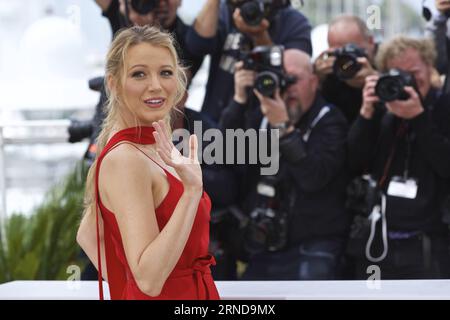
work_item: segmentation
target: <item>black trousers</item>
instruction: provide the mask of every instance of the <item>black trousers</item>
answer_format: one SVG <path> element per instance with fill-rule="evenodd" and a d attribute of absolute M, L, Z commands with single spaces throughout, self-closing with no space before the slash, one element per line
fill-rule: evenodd
<path fill-rule="evenodd" d="M 388 253 L 385 259 L 379 263 L 373 263 L 367 260 L 363 255 L 355 260 L 356 278 L 362 280 L 368 279 L 371 273 L 367 273 L 367 268 L 372 265 L 377 265 L 380 269 L 381 275 L 381 279 L 446 279 L 450 278 L 450 243 L 448 235 L 434 235 L 421 234 L 407 239 L 388 240 Z"/>
<path fill-rule="evenodd" d="M 344 239 L 337 237 L 322 237 L 320 238 L 308 239 L 303 241 L 298 245 L 280 251 L 272 252 L 266 252 L 252 256 L 242 277 L 242 280 L 335 280 L 340 279 L 340 267 L 341 257 L 344 246 Z"/>

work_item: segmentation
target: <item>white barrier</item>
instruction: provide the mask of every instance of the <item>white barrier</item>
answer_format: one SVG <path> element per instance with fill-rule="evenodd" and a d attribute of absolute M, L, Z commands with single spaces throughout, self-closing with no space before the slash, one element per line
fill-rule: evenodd
<path fill-rule="evenodd" d="M 412 300 L 450 300 L 450 280 L 397 280 L 395 281 L 381 281 L 377 283 L 362 281 L 217 281 L 216 284 L 221 298 L 225 300 L 235 299 L 244 300 L 309 300 L 313 299 L 324 300 L 369 300 L 376 300 L 380 299 L 393 300 L 403 299 Z M 96 281 L 15 281 L 0 285 L 0 300 L 10 299 L 27 300 L 94 300 L 98 299 L 98 289 Z M 105 282 L 105 298 L 109 299 L 109 291 Z"/>

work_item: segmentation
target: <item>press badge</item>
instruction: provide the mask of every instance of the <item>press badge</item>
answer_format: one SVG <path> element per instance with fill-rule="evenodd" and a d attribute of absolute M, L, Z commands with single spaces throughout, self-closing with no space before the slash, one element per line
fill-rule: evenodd
<path fill-rule="evenodd" d="M 411 178 L 407 179 L 397 176 L 392 178 L 387 191 L 387 195 L 393 196 L 410 199 L 415 199 L 417 195 L 418 188 L 418 184 L 416 180 Z"/>

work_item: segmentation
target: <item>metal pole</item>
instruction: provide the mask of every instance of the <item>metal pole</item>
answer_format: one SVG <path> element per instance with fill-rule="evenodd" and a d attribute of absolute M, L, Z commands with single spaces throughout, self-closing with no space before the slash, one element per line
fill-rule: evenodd
<path fill-rule="evenodd" d="M 5 158 L 5 154 L 4 133 L 4 129 L 3 125 L 0 125 L 0 185 L 1 199 L 0 216 L 0 220 L 1 246 L 5 243 L 4 241 L 6 236 L 5 231 L 5 226 L 7 214 L 6 209 L 7 209 L 6 202 L 6 181 Z"/>

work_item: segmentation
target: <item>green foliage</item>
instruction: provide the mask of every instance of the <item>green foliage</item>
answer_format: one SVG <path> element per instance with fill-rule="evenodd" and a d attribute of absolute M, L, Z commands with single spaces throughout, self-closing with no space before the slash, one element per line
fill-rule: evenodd
<path fill-rule="evenodd" d="M 16 280 L 64 280 L 68 278 L 67 269 L 70 265 L 76 265 L 83 269 L 85 262 L 79 258 L 80 249 L 76 242 L 76 234 L 81 216 L 83 201 L 84 185 L 87 170 L 84 165 L 80 164 L 75 169 L 64 181 L 51 189 L 47 194 L 43 202 L 29 218 L 21 214 L 15 214 L 6 219 L 4 228 L 5 234 L 0 239 L 0 283 Z"/>

